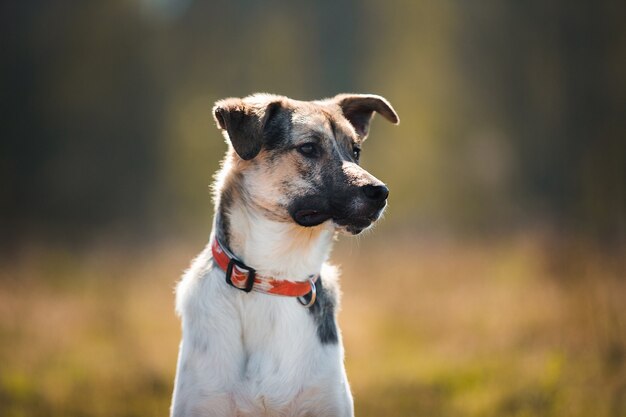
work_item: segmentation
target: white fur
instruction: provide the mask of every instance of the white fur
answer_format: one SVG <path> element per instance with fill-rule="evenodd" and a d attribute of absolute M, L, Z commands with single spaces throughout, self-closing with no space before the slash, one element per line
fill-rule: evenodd
<path fill-rule="evenodd" d="M 343 347 L 340 336 L 338 344 L 322 344 L 317 335 L 317 328 L 312 316 L 295 298 L 240 291 L 226 285 L 223 271 L 212 262 L 210 246 L 207 246 L 184 275 L 177 288 L 176 308 L 182 318 L 183 338 L 180 349 L 171 413 L 172 417 L 221 416 L 353 416 L 353 402 L 343 364 Z M 258 273 L 284 279 L 301 280 L 321 270 L 324 286 L 331 289 L 336 288 L 337 272 L 325 263 L 332 246 L 334 227 L 328 222 L 315 228 L 297 230 L 294 225 L 270 220 L 249 208 L 235 206 L 230 213 L 231 248 L 243 261 L 257 269 Z"/>

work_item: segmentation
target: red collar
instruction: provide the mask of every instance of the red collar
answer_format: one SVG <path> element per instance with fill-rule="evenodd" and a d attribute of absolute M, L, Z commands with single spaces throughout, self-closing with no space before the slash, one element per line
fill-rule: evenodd
<path fill-rule="evenodd" d="M 297 281 L 279 280 L 274 278 L 257 275 L 254 269 L 247 266 L 233 255 L 214 237 L 211 246 L 213 258 L 218 266 L 226 272 L 226 281 L 229 285 L 246 292 L 254 291 L 268 294 L 295 297 L 298 297 L 298 301 L 306 307 L 309 307 L 314 304 L 316 297 L 316 287 L 315 283 L 320 275 L 315 275 L 304 281 Z M 311 296 L 304 299 L 310 292 Z"/>

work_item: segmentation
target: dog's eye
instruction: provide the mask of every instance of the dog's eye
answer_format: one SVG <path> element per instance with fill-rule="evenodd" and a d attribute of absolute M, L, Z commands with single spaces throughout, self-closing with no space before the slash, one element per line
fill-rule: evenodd
<path fill-rule="evenodd" d="M 360 158 L 361 149 L 357 147 L 354 147 L 353 150 L 353 156 L 356 161 L 358 161 Z"/>
<path fill-rule="evenodd" d="M 313 157 L 318 155 L 319 154 L 317 145 L 314 143 L 310 142 L 299 146 L 297 149 L 300 153 L 308 157 Z"/>

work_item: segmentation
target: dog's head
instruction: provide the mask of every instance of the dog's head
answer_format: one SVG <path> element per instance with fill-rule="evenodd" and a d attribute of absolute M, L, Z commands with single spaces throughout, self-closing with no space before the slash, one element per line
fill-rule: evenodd
<path fill-rule="evenodd" d="M 274 219 L 296 223 L 301 226 L 312 227 L 331 221 L 338 229 L 358 234 L 378 219 L 384 210 L 389 190 L 383 183 L 358 165 L 361 147 L 368 134 L 370 122 L 375 111 L 396 125 L 400 120 L 391 105 L 382 97 L 374 95 L 342 94 L 330 99 L 307 102 L 293 100 L 282 96 L 258 94 L 241 99 L 231 98 L 218 101 L 213 110 L 215 120 L 231 146 L 230 155 L 239 174 L 241 188 L 247 202 L 263 210 Z"/>

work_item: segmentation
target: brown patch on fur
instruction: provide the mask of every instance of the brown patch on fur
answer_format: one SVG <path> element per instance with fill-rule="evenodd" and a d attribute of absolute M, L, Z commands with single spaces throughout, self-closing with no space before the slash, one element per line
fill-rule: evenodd
<path fill-rule="evenodd" d="M 262 215 L 271 220 L 286 223 L 289 227 L 291 238 L 285 242 L 284 253 L 302 252 L 308 250 L 318 239 L 325 229 L 323 225 L 305 228 L 294 223 L 287 210 L 288 198 L 285 194 L 287 188 L 284 183 L 285 179 L 299 177 L 296 161 L 297 156 L 288 153 L 282 156 L 271 170 L 266 163 L 268 152 L 262 152 L 255 158 L 256 164 L 249 161 L 243 161 L 231 152 L 226 157 L 221 171 L 218 175 L 215 188 L 216 211 L 220 212 L 220 224 L 218 228 L 219 238 L 226 246 L 230 248 L 230 233 L 229 212 L 233 205 L 244 205 L 259 211 Z M 274 190 L 264 196 L 254 192 L 255 186 L 245 186 L 252 178 L 258 186 L 259 181 L 263 183 L 263 190 Z M 280 201 L 272 201 L 272 197 L 284 197 L 284 204 Z"/>
<path fill-rule="evenodd" d="M 348 163 L 343 163 L 342 170 L 347 182 L 351 185 L 359 187 L 366 185 L 372 181 L 371 176 L 363 176 L 363 170 L 359 168 L 356 164 Z"/>
<path fill-rule="evenodd" d="M 290 202 L 290 195 L 297 191 L 293 184 L 302 177 L 299 168 L 298 155 L 294 152 L 284 152 L 280 157 L 270 162 L 268 161 L 270 156 L 268 152 L 262 152 L 258 156 L 258 165 L 244 173 L 245 181 L 249 188 L 251 199 L 249 203 L 261 209 L 270 219 L 283 222 L 293 222 L 287 210 Z"/>
<path fill-rule="evenodd" d="M 214 187 L 216 210 L 225 215 L 233 204 L 242 204 L 260 210 L 264 216 L 274 221 L 287 222 L 293 222 L 287 211 L 288 201 L 275 200 L 276 196 L 284 196 L 286 189 L 284 182 L 286 178 L 293 178 L 299 176 L 294 161 L 294 155 L 287 153 L 272 164 L 267 163 L 268 155 L 267 151 L 262 151 L 255 159 L 247 161 L 237 157 L 233 152 L 229 152 L 224 160 L 223 167 L 218 176 Z"/>

